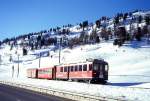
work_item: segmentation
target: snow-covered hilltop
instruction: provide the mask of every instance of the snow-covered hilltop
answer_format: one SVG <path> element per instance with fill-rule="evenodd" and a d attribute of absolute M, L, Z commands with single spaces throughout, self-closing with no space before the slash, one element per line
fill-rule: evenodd
<path fill-rule="evenodd" d="M 1 43 L 0 52 L 0 80 L 4 80 L 8 81 L 28 84 L 32 84 L 36 86 L 48 87 L 61 90 L 66 90 L 74 92 L 82 93 L 86 93 L 96 95 L 100 95 L 106 97 L 120 98 L 121 96 L 124 100 L 145 101 L 150 101 L 150 62 L 150 15 L 150 11 L 139 11 L 137 12 L 128 13 L 122 14 L 123 13 L 118 14 L 113 18 L 102 17 L 99 21 L 98 19 L 95 24 L 85 21 L 77 25 L 68 25 L 61 28 L 51 29 L 48 31 L 44 31 L 36 33 L 32 33 L 15 38 L 3 40 Z M 59 49 L 61 50 L 60 63 L 68 63 L 84 61 L 89 58 L 93 58 L 98 59 L 102 58 L 109 63 L 109 79 L 107 85 L 87 84 L 86 83 L 70 82 L 48 80 L 44 80 L 30 79 L 26 77 L 26 69 L 31 68 L 39 68 L 39 61 L 40 59 L 40 68 L 49 67 L 54 65 L 59 64 Z M 12 67 L 14 67 L 14 76 L 12 73 Z M 42 57 L 39 59 L 39 53 Z"/>

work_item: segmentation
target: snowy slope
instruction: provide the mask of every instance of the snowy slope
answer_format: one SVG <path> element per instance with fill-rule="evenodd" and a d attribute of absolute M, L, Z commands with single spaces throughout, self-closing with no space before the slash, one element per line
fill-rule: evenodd
<path fill-rule="evenodd" d="M 61 63 L 71 63 L 84 61 L 89 58 L 94 58 L 99 59 L 101 58 L 105 60 L 109 63 L 109 77 L 108 84 L 106 85 L 90 84 L 74 82 L 55 81 L 51 80 L 46 80 L 30 79 L 26 77 L 26 70 L 29 68 L 39 68 L 39 60 L 38 55 L 41 51 L 42 53 L 50 51 L 50 56 L 45 56 L 41 58 L 40 68 L 50 67 L 59 63 L 59 50 L 55 50 L 53 45 L 48 47 L 49 48 L 33 51 L 29 51 L 27 56 L 22 56 L 22 47 L 16 47 L 11 50 L 9 45 L 3 45 L 0 50 L 1 61 L 0 62 L 0 80 L 4 80 L 8 81 L 34 85 L 37 86 L 47 87 L 61 90 L 65 90 L 69 91 L 94 95 L 100 95 L 105 97 L 122 98 L 126 100 L 143 101 L 149 101 L 150 99 L 150 62 L 150 44 L 147 43 L 146 39 L 142 39 L 141 42 L 134 41 L 130 42 L 126 42 L 122 47 L 114 46 L 113 44 L 113 40 L 106 41 L 102 41 L 98 44 L 93 44 L 77 46 L 71 50 L 71 49 L 67 48 L 61 49 Z M 82 29 L 81 30 L 78 25 L 70 28 L 71 34 L 67 36 L 69 39 L 75 37 L 79 37 L 81 33 Z M 150 12 L 143 13 L 142 12 L 137 12 L 132 15 L 144 15 Z M 108 27 L 113 28 L 112 18 L 110 19 Z M 86 33 L 90 34 L 93 29 L 89 27 Z M 14 74 L 12 77 L 12 66 L 14 66 Z M 59 37 L 61 36 L 53 34 L 51 37 Z M 145 25 L 145 22 L 138 25 L 141 27 Z M 129 30 L 129 24 L 125 25 L 127 30 Z M 10 56 L 12 56 L 12 62 L 10 62 Z M 137 26 L 137 22 L 132 25 Z M 18 66 L 20 72 L 18 75 Z M 96 31 L 100 32 L 100 28 Z M 18 61 L 18 56 L 19 58 L 19 64 Z M 95 24 L 94 27 L 95 29 Z"/>
<path fill-rule="evenodd" d="M 108 61 L 110 67 L 109 72 L 109 78 L 108 85 L 98 85 L 82 83 L 72 82 L 56 81 L 44 80 L 30 79 L 26 78 L 26 69 L 29 68 L 37 68 L 38 66 L 39 59 L 34 55 L 20 56 L 20 60 L 24 61 L 19 64 L 20 69 L 20 73 L 17 79 L 17 75 L 18 63 L 9 63 L 8 59 L 9 59 L 8 55 L 1 60 L 5 60 L 1 63 L 0 70 L 0 80 L 7 80 L 11 81 L 16 82 L 31 84 L 39 86 L 49 87 L 62 90 L 68 90 L 74 92 L 87 93 L 91 94 L 98 95 L 113 97 L 124 97 L 124 99 L 129 100 L 141 100 L 141 101 L 150 99 L 149 97 L 150 95 L 150 89 L 144 89 L 146 88 L 150 88 L 150 55 L 150 45 L 148 45 L 146 41 L 139 42 L 135 41 L 131 43 L 126 43 L 123 47 L 113 46 L 112 42 L 110 41 L 108 42 L 103 42 L 99 44 L 79 46 L 71 50 L 67 48 L 62 50 L 61 53 L 61 62 L 65 63 L 66 62 L 74 62 L 83 61 L 88 58 L 102 58 Z M 50 57 L 45 57 L 41 58 L 41 67 L 48 67 L 58 63 L 58 51 L 54 51 L 56 52 L 51 52 L 52 58 Z M 3 49 L 0 51 L 5 53 L 3 54 L 11 53 L 9 52 L 9 48 L 8 46 Z M 13 64 L 15 68 L 15 74 L 13 78 L 12 79 L 11 69 Z M 43 51 L 45 50 L 40 50 Z"/>

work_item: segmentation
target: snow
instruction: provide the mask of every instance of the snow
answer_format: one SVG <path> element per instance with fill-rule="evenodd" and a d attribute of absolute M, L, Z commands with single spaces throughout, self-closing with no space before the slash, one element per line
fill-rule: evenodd
<path fill-rule="evenodd" d="M 124 100 L 143 101 L 149 101 L 150 99 L 150 62 L 150 46 L 147 42 L 145 38 L 140 42 L 134 41 L 130 42 L 126 42 L 122 47 L 114 46 L 111 40 L 106 42 L 101 40 L 101 43 L 97 44 L 82 45 L 74 48 L 72 50 L 68 48 L 61 49 L 61 63 L 71 63 L 84 61 L 89 58 L 103 59 L 109 63 L 109 79 L 107 85 L 93 84 L 74 82 L 48 80 L 36 79 L 26 78 L 26 70 L 29 68 L 39 68 L 39 58 L 37 55 L 42 52 L 47 52 L 49 50 L 50 56 L 41 57 L 41 63 L 40 68 L 50 67 L 59 63 L 59 50 L 54 50 L 54 46 L 48 47 L 50 48 L 33 51 L 29 51 L 29 54 L 26 56 L 22 56 L 22 47 L 16 47 L 11 50 L 9 45 L 5 45 L 1 47 L 0 52 L 1 57 L 0 68 L 0 80 L 4 80 L 14 82 L 26 84 L 30 84 L 36 86 L 51 88 L 61 90 L 80 93 L 104 96 L 102 97 L 123 98 Z M 74 26 L 70 29 L 73 34 L 67 37 L 71 38 L 74 37 L 78 37 L 82 29 L 78 29 L 79 26 Z M 12 66 L 14 66 L 14 75 L 12 78 Z M 144 14 L 140 12 L 133 15 Z M 12 62 L 9 61 L 11 55 L 12 57 Z M 18 64 L 20 72 L 18 76 L 18 68 Z M 91 31 L 90 29 L 86 32 L 90 33 Z M 138 26 L 143 26 L 143 23 Z M 128 30 L 129 25 L 126 25 Z M 18 53 L 19 55 L 19 63 L 18 60 Z M 114 27 L 111 24 L 110 27 Z M 53 34 L 54 37 L 57 36 Z"/>
<path fill-rule="evenodd" d="M 138 12 L 133 13 L 134 16 L 139 16 L 139 15 L 143 16 L 147 13 L 140 11 Z"/>
<path fill-rule="evenodd" d="M 22 83 L 27 84 L 31 84 L 37 86 L 47 87 L 62 90 L 80 93 L 84 93 L 94 95 L 100 95 L 106 97 L 120 98 L 120 97 L 125 99 L 128 100 L 141 100 L 141 101 L 150 99 L 149 97 L 150 95 L 150 74 L 149 76 L 150 70 L 150 63 L 149 65 L 150 59 L 150 45 L 148 45 L 146 41 L 139 42 L 135 41 L 131 43 L 126 43 L 123 47 L 113 46 L 112 42 L 111 41 L 107 42 L 103 42 L 99 44 L 95 44 L 79 46 L 75 48 L 72 50 L 68 48 L 62 49 L 61 54 L 61 62 L 63 63 L 68 62 L 68 63 L 72 62 L 76 62 L 83 61 L 88 58 L 102 58 L 109 62 L 109 78 L 108 85 L 90 84 L 74 82 L 57 81 L 51 80 L 46 80 L 30 79 L 26 77 L 26 69 L 29 68 L 38 68 L 38 65 L 39 59 L 35 57 L 37 56 L 31 55 L 24 56 L 20 55 L 20 59 L 24 62 L 19 63 L 20 68 L 20 72 L 18 78 L 17 75 L 18 63 L 9 63 L 8 58 L 9 60 L 9 56 L 4 57 L 3 55 L 10 53 L 9 46 L 4 47 L 6 48 L 1 49 L 1 55 L 3 56 L 2 60 L 3 60 L 0 67 L 0 80 L 9 80 L 7 81 Z M 41 60 L 41 67 L 49 67 L 58 64 L 58 51 L 54 51 L 56 52 L 53 52 L 53 57 L 42 57 Z M 15 73 L 13 78 L 12 79 L 11 70 L 13 64 L 15 68 Z M 48 50 L 44 49 L 40 52 L 46 51 Z"/>

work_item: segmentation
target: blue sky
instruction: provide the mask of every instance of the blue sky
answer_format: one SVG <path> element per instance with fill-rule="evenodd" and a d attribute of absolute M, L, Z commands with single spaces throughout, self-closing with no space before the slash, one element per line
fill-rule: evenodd
<path fill-rule="evenodd" d="M 65 25 L 66 24 L 75 24 L 83 21 L 86 20 L 93 22 L 98 19 L 102 16 L 104 15 L 109 17 L 113 16 L 118 12 L 125 12 L 132 11 L 136 9 L 149 10 L 150 8 L 149 3 L 150 5 L 150 0 L 0 0 L 0 40 L 4 40 L 3 39 L 8 37 L 8 38 L 22 34 L 26 34 L 30 32 L 37 32 L 41 30 L 48 29 L 52 27 Z"/>

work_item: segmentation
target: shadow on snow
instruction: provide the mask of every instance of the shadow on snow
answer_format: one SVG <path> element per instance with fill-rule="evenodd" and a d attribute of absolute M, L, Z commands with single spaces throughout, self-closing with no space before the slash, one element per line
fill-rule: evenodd
<path fill-rule="evenodd" d="M 131 82 L 133 83 L 127 82 L 123 82 L 125 83 L 108 83 L 108 85 L 115 86 L 123 86 L 121 87 L 129 86 L 142 85 L 140 84 L 150 83 L 148 82 Z"/>

